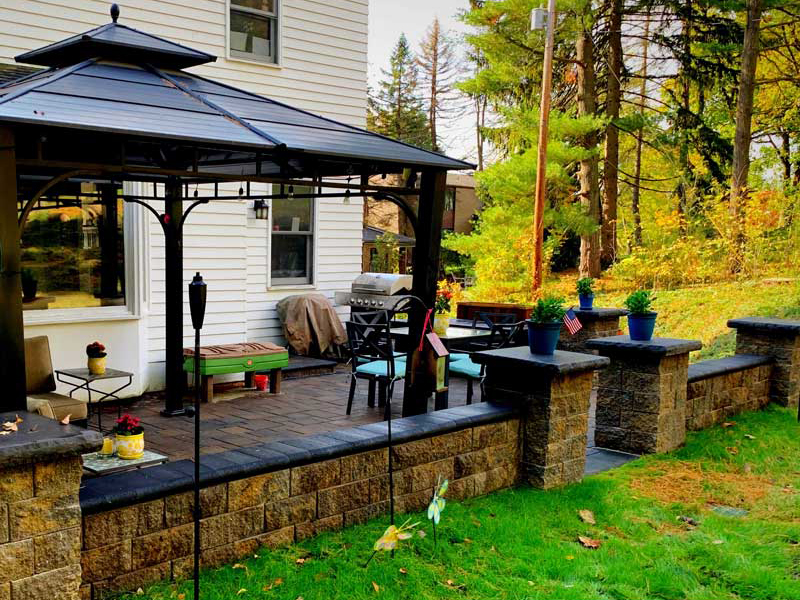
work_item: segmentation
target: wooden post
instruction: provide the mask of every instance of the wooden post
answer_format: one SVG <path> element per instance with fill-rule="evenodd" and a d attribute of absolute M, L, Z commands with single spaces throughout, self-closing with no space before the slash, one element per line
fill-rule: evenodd
<path fill-rule="evenodd" d="M 119 239 L 117 197 L 117 187 L 113 184 L 104 184 L 99 186 L 103 208 L 100 231 L 101 245 L 100 292 L 101 302 L 112 302 L 120 296 L 118 291 L 119 267 Z"/>
<path fill-rule="evenodd" d="M 546 169 L 547 147 L 552 81 L 552 67 L 554 47 L 554 33 L 556 22 L 555 0 L 548 0 L 548 16 L 543 68 L 542 93 L 540 108 L 540 118 L 534 213 L 534 244 L 532 260 L 532 296 L 535 297 L 542 285 L 543 271 L 543 221 L 546 187 Z"/>
<path fill-rule="evenodd" d="M 446 171 L 423 171 L 420 190 L 415 250 L 413 258 L 413 277 L 412 294 L 421 299 L 428 308 L 434 307 L 437 287 L 446 183 Z M 426 413 L 428 400 L 433 391 L 422 355 L 416 360 L 408 361 L 404 388 L 403 417 Z M 426 310 L 416 305 L 409 313 L 409 343 L 413 354 L 419 355 L 418 346 L 423 330 Z"/>
<path fill-rule="evenodd" d="M 0 127 L 0 348 L 2 352 L 0 363 L 0 379 L 3 383 L 3 392 L 0 396 L 0 412 L 9 411 L 22 411 L 26 409 L 26 386 L 22 305 L 20 247 L 21 230 L 18 226 L 17 216 L 17 187 L 15 145 L 14 131 L 5 127 Z"/>
<path fill-rule="evenodd" d="M 186 382 L 183 370 L 183 303 L 184 299 L 183 270 L 182 235 L 180 226 L 183 212 L 182 190 L 180 179 L 176 177 L 169 177 L 165 187 L 165 316 L 165 329 L 166 337 L 165 344 L 166 394 L 165 409 L 161 412 L 165 416 L 177 416 L 186 414 L 183 404 L 184 387 Z"/>

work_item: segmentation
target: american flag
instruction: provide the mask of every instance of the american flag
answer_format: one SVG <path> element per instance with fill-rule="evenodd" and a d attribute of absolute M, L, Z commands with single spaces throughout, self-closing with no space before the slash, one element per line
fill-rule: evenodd
<path fill-rule="evenodd" d="M 564 315 L 563 320 L 567 328 L 571 335 L 573 335 L 583 328 L 581 323 L 574 312 L 572 308 L 569 308 Z"/>

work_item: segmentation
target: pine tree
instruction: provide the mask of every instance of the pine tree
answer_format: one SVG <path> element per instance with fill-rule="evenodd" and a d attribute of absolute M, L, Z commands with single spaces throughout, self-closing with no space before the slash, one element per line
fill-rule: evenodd
<path fill-rule="evenodd" d="M 439 20 L 436 16 L 428 29 L 421 43 L 418 60 L 428 113 L 428 125 L 430 132 L 432 150 L 441 151 L 441 135 L 439 126 L 443 121 L 456 115 L 458 111 L 456 104 L 457 98 L 454 93 L 454 83 L 458 73 L 458 63 L 454 41 L 441 28 Z"/>
<path fill-rule="evenodd" d="M 409 46 L 406 36 L 402 33 L 391 55 L 389 70 L 382 70 L 384 78 L 379 84 L 379 90 L 368 100 L 368 128 L 373 131 L 420 147 L 431 148 L 431 140 L 424 108 L 419 92 L 418 70 L 415 58 Z"/>

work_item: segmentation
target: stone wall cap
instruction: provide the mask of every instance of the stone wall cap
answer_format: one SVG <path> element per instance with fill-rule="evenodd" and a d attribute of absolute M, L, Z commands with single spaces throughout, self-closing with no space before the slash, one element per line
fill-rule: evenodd
<path fill-rule="evenodd" d="M 800 321 L 766 317 L 748 317 L 746 318 L 732 319 L 727 322 L 728 328 L 769 332 L 769 331 L 783 333 L 800 334 Z"/>
<path fill-rule="evenodd" d="M 689 365 L 688 370 L 688 382 L 690 383 L 729 373 L 737 372 L 743 370 L 773 363 L 774 359 L 770 356 L 758 355 L 740 354 L 734 356 L 717 359 L 713 359 L 701 361 Z"/>
<path fill-rule="evenodd" d="M 93 452 L 101 449 L 103 437 L 100 433 L 71 425 L 63 425 L 58 421 L 25 411 L 0 413 L 0 423 L 14 421 L 18 415 L 24 420 L 18 424 L 18 431 L 0 437 L 0 466 L 9 467 Z"/>
<path fill-rule="evenodd" d="M 702 349 L 702 342 L 694 340 L 667 338 L 653 338 L 649 341 L 641 341 L 631 340 L 628 335 L 619 335 L 587 340 L 586 347 L 597 350 L 615 353 L 624 352 L 633 352 L 661 356 L 670 356 Z"/>
<path fill-rule="evenodd" d="M 532 354 L 528 346 L 520 346 L 472 353 L 472 360 L 477 363 L 489 365 L 500 364 L 537 370 L 542 370 L 552 374 L 564 374 L 594 370 L 606 367 L 611 362 L 605 357 L 589 354 L 558 350 L 552 355 Z"/>
<path fill-rule="evenodd" d="M 617 308 L 594 308 L 591 310 L 584 310 L 572 307 L 574 312 L 581 322 L 593 321 L 614 318 L 618 318 L 627 315 L 629 311 L 625 309 Z"/>
<path fill-rule="evenodd" d="M 381 422 L 308 436 L 300 436 L 202 456 L 200 474 L 201 487 L 207 487 L 262 474 L 382 448 L 388 446 L 387 423 Z M 95 514 L 192 490 L 194 466 L 192 460 L 180 460 L 129 472 L 117 473 L 84 480 L 80 490 L 80 505 L 84 514 Z M 508 420 L 516 415 L 518 409 L 489 402 L 483 402 L 394 420 L 392 424 L 393 443 L 398 444 L 482 425 Z"/>

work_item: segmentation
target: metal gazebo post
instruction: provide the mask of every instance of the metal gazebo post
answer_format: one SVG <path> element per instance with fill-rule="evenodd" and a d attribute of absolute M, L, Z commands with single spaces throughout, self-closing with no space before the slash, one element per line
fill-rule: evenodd
<path fill-rule="evenodd" d="M 198 271 L 189 285 L 189 300 L 193 327 L 195 331 L 194 360 L 194 390 L 195 394 L 194 405 L 194 600 L 199 599 L 200 530 L 201 511 L 200 496 L 200 406 L 201 402 L 200 347 L 200 330 L 202 329 L 206 304 L 207 287 Z"/>

